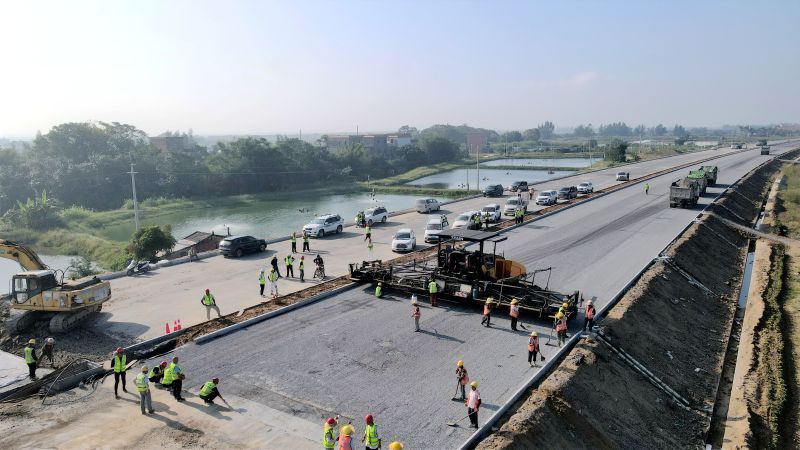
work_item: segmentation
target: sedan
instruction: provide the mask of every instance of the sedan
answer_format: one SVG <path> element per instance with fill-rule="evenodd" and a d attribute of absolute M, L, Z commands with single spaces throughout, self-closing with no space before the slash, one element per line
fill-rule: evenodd
<path fill-rule="evenodd" d="M 393 252 L 404 252 L 413 251 L 416 246 L 416 237 L 414 231 L 408 228 L 404 228 L 397 231 L 392 239 L 391 248 Z"/>

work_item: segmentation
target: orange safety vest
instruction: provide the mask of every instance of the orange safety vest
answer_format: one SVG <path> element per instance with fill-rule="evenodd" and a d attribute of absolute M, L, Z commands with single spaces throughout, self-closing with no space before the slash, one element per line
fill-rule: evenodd
<path fill-rule="evenodd" d="M 488 305 L 484 305 L 483 315 L 485 316 L 490 314 L 490 307 Z"/>
<path fill-rule="evenodd" d="M 510 317 L 517 318 L 518 318 L 519 314 L 519 307 L 516 305 L 512 305 L 510 308 Z"/>
<path fill-rule="evenodd" d="M 339 450 L 353 450 L 351 443 L 351 437 L 343 434 L 342 433 L 339 437 Z"/>
<path fill-rule="evenodd" d="M 477 389 L 469 392 L 468 397 L 466 402 L 466 406 L 476 411 L 478 410 L 480 397 L 479 393 Z"/>
<path fill-rule="evenodd" d="M 421 316 L 421 312 L 419 307 L 417 306 L 412 308 L 412 317 L 415 318 L 420 318 Z"/>
<path fill-rule="evenodd" d="M 587 306 L 585 315 L 586 319 L 593 319 L 594 314 L 594 310 L 593 306 Z"/>
<path fill-rule="evenodd" d="M 566 331 L 567 329 L 566 321 L 562 320 L 559 320 L 556 325 L 556 331 L 559 332 Z"/>
<path fill-rule="evenodd" d="M 532 353 L 535 349 L 538 353 L 539 349 L 538 337 L 531 337 L 528 344 L 528 351 Z"/>

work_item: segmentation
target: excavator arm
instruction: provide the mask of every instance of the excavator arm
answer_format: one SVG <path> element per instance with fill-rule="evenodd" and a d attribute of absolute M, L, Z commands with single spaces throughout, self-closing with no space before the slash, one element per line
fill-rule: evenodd
<path fill-rule="evenodd" d="M 45 265 L 36 253 L 31 249 L 22 245 L 6 240 L 0 239 L 0 257 L 12 260 L 18 262 L 24 269 L 29 271 L 40 270 L 45 270 L 49 269 L 47 265 Z"/>

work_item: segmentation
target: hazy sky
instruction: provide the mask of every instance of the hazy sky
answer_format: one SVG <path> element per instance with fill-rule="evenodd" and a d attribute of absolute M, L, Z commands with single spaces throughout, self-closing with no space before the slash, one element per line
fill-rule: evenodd
<path fill-rule="evenodd" d="M 623 120 L 629 123 L 707 125 L 750 123 L 800 122 L 800 2 L 706 1 L 699 2 L 603 1 L 370 2 L 340 1 L 36 1 L 8 0 L 0 4 L 0 136 L 29 136 L 61 122 L 95 120 L 127 122 L 154 135 L 168 129 L 194 130 L 195 134 L 320 132 L 360 130 L 392 130 L 406 123 L 421 128 L 437 123 L 467 124 L 498 129 L 525 129 L 549 119 L 559 127 Z"/>

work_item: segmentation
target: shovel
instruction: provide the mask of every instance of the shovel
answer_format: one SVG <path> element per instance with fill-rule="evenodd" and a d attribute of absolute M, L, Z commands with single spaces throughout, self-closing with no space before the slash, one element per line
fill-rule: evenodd
<path fill-rule="evenodd" d="M 452 427 L 456 427 L 458 426 L 457 424 L 465 419 L 469 417 L 469 414 L 453 422 L 448 422 L 447 425 Z"/>

